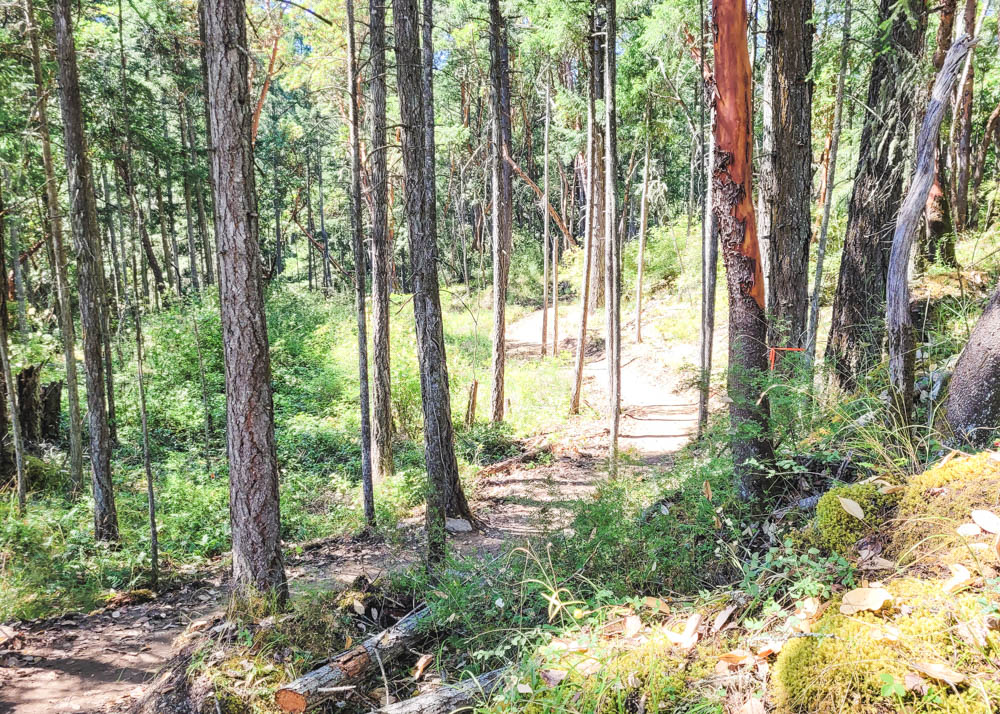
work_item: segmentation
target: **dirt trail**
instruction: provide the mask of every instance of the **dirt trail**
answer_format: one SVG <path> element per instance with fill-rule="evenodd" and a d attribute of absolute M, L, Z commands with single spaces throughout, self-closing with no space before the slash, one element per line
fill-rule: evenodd
<path fill-rule="evenodd" d="M 90 615 L 73 615 L 14 627 L 22 635 L 11 643 L 0 644 L 0 714 L 51 714 L 120 710 L 134 697 L 138 697 L 153 675 L 174 653 L 173 640 L 187 628 L 197 628 L 223 609 L 226 592 L 221 566 L 208 578 L 162 595 L 150 603 L 124 604 Z M 450 546 L 466 555 L 497 554 L 505 543 L 559 530 L 569 524 L 573 504 L 593 493 L 606 474 L 607 435 L 603 417 L 583 416 L 578 417 L 547 443 L 552 457 L 540 463 L 523 465 L 479 481 L 474 508 L 487 525 L 483 532 L 454 533 Z M 653 467 L 670 466 L 672 454 L 688 442 L 696 427 L 696 394 L 682 386 L 682 379 L 663 361 L 670 349 L 690 350 L 690 346 L 670 347 L 652 325 L 644 329 L 645 343 L 635 344 L 630 324 L 623 335 L 621 449 Z M 401 543 L 390 545 L 332 539 L 292 549 L 285 564 L 293 594 L 349 584 L 362 574 L 371 579 L 387 571 L 403 568 L 419 560 L 422 516 L 418 514 L 400 524 Z M 602 335 L 592 330 L 584 377 L 584 402 L 599 414 L 605 409 L 607 377 Z M 508 326 L 508 351 L 511 359 L 537 359 L 540 351 L 541 311 L 534 312 Z M 573 351 L 578 328 L 576 310 L 563 309 L 560 327 L 560 349 Z"/>

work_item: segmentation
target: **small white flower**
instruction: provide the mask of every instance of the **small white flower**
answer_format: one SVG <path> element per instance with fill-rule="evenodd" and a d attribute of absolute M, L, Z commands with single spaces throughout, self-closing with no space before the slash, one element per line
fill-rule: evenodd
<path fill-rule="evenodd" d="M 504 601 L 501 597 L 496 599 L 495 604 L 497 608 L 502 610 L 504 607 Z"/>

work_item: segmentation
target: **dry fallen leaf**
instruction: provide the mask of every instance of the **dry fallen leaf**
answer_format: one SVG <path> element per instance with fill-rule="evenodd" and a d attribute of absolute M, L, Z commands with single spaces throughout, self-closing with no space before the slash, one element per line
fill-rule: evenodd
<path fill-rule="evenodd" d="M 895 642 L 899 640 L 901 636 L 901 632 L 898 627 L 891 625 L 887 625 L 880 628 L 874 628 L 870 631 L 870 635 L 873 640 L 880 641 L 884 640 L 887 641 Z"/>
<path fill-rule="evenodd" d="M 952 686 L 956 686 L 966 680 L 965 675 L 955 671 L 942 664 L 934 663 L 915 663 L 911 666 L 919 672 L 935 680 L 946 683 Z"/>
<path fill-rule="evenodd" d="M 881 494 L 886 495 L 896 493 L 902 491 L 905 487 L 902 485 L 897 484 L 893 485 L 887 484 L 880 487 L 879 490 Z"/>
<path fill-rule="evenodd" d="M 860 505 L 855 501 L 851 499 L 837 496 L 839 503 L 846 512 L 860 520 L 864 520 L 865 516 L 864 512 Z"/>
<path fill-rule="evenodd" d="M 752 697 L 751 697 L 745 701 L 740 711 L 740 714 L 766 714 L 766 708 L 762 700 Z"/>
<path fill-rule="evenodd" d="M 904 676 L 903 684 L 906 690 L 913 692 L 921 696 L 925 695 L 929 689 L 927 683 L 920 675 L 913 673 L 909 673 Z"/>
<path fill-rule="evenodd" d="M 669 605 L 664 601 L 658 598 L 650 596 L 644 597 L 643 605 L 647 608 L 655 613 L 660 612 L 666 613 L 669 612 Z"/>
<path fill-rule="evenodd" d="M 628 638 L 632 637 L 639 633 L 642 629 L 642 623 L 640 617 L 637 615 L 631 615 L 625 618 L 624 631 L 624 636 Z"/>
<path fill-rule="evenodd" d="M 736 605 L 730 605 L 718 613 L 713 622 L 710 632 L 714 634 L 720 631 L 725 625 L 737 607 Z"/>
<path fill-rule="evenodd" d="M 433 660 L 432 654 L 423 654 L 418 658 L 413 676 L 413 680 L 419 681 L 422 677 L 427 667 Z"/>
<path fill-rule="evenodd" d="M 845 615 L 852 615 L 858 612 L 867 610 L 877 612 L 888 602 L 892 600 L 892 594 L 883 588 L 877 587 L 862 587 L 848 592 L 844 595 L 840 608 L 840 612 Z"/>
<path fill-rule="evenodd" d="M 716 514 L 714 517 L 713 515 L 714 521 L 714 526 L 716 530 L 721 530 L 722 528 L 722 523 L 718 516 Z"/>
<path fill-rule="evenodd" d="M 558 669 L 544 669 L 539 672 L 540 677 L 548 686 L 552 687 L 556 686 L 560 683 L 567 677 L 568 673 L 567 671 Z"/>
<path fill-rule="evenodd" d="M 703 481 L 703 493 L 708 501 L 712 501 L 713 492 L 710 484 L 708 480 Z"/>
<path fill-rule="evenodd" d="M 953 575 L 943 584 L 942 589 L 947 595 L 968 586 L 974 579 L 969 570 L 964 566 L 960 564 L 950 564 L 949 567 Z"/>
<path fill-rule="evenodd" d="M 871 556 L 860 563 L 859 567 L 863 570 L 894 570 L 898 564 L 880 556 Z"/>
<path fill-rule="evenodd" d="M 741 649 L 736 649 L 719 656 L 719 660 L 729 665 L 738 665 L 748 663 L 754 661 L 754 656 L 750 651 Z"/>
<path fill-rule="evenodd" d="M 687 620 L 684 632 L 680 635 L 669 630 L 665 632 L 666 637 L 675 645 L 683 649 L 688 650 L 692 648 L 697 642 L 699 637 L 697 630 L 701 623 L 703 616 L 699 613 L 694 613 Z"/>
<path fill-rule="evenodd" d="M 355 612 L 359 615 L 364 615 L 366 611 L 364 604 L 358 600 L 353 600 L 353 608 Z"/>
<path fill-rule="evenodd" d="M 779 640 L 769 640 L 757 649 L 757 656 L 761 658 L 766 658 L 779 653 L 783 646 L 784 642 Z"/>
<path fill-rule="evenodd" d="M 955 531 L 961 536 L 967 538 L 975 537 L 981 535 L 983 531 L 976 523 L 967 523 L 959 526 Z"/>
<path fill-rule="evenodd" d="M 973 510 L 971 514 L 974 522 L 983 530 L 993 534 L 1000 534 L 1000 517 L 988 510 Z"/>
<path fill-rule="evenodd" d="M 533 690 L 531 686 L 527 683 L 519 682 L 516 688 L 518 693 L 525 694 L 532 694 Z"/>

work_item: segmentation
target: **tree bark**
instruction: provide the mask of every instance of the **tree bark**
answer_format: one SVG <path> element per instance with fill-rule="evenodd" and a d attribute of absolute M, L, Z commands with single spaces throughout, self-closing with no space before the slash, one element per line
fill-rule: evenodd
<path fill-rule="evenodd" d="M 391 252 L 388 231 L 388 196 L 386 154 L 387 150 L 386 111 L 387 100 L 386 77 L 385 10 L 382 0 L 369 0 L 370 63 L 372 71 L 370 80 L 371 102 L 371 127 L 370 178 L 372 197 L 370 205 L 371 223 L 372 305 L 373 349 L 374 362 L 373 373 L 372 469 L 373 480 L 385 480 L 393 475 L 391 382 L 390 359 L 389 310 Z"/>
<path fill-rule="evenodd" d="M 808 306 L 808 267 L 811 232 L 812 127 L 811 122 L 812 96 L 812 0 L 777 0 L 768 5 L 767 54 L 767 75 L 763 108 L 764 124 L 759 191 L 761 211 L 758 220 L 759 239 L 767 254 L 766 301 L 770 329 L 768 339 L 770 345 L 799 348 L 806 344 Z"/>
<path fill-rule="evenodd" d="M 547 209 L 549 205 L 549 144 L 550 122 L 550 87 L 546 81 L 544 100 L 545 106 L 545 114 L 543 134 L 543 204 L 541 208 L 543 215 L 543 233 L 542 237 L 543 271 L 542 322 L 540 354 L 544 358 L 547 352 L 548 330 L 548 289 L 550 245 L 549 214 Z"/>
<path fill-rule="evenodd" d="M 16 382 L 18 413 L 22 440 L 25 445 L 36 446 L 41 442 L 41 425 L 42 407 L 40 378 L 41 374 L 41 364 L 25 366 L 16 376 Z"/>
<path fill-rule="evenodd" d="M 428 482 L 426 517 L 428 567 L 433 568 L 443 560 L 445 544 L 445 514 L 450 511 L 468 518 L 472 517 L 459 481 L 454 446 L 448 375 L 437 270 L 436 228 L 426 218 L 425 133 L 424 124 L 430 114 L 425 105 L 419 33 L 419 23 L 416 0 L 397 0 L 394 8 L 397 66 L 397 82 L 400 99 L 406 211 L 408 219 L 410 252 L 418 359 L 420 368 L 425 460 Z"/>
<path fill-rule="evenodd" d="M 616 0 L 605 0 L 606 28 L 604 60 L 605 130 L 605 261 L 606 347 L 608 371 L 609 450 L 613 468 L 617 460 L 620 419 L 621 389 L 621 328 L 620 235 L 618 231 L 617 200 L 616 37 L 617 33 Z"/>
<path fill-rule="evenodd" d="M 826 163 L 825 190 L 817 252 L 814 282 L 810 301 L 809 320 L 806 341 L 806 355 L 807 365 L 812 366 L 815 360 L 819 315 L 819 301 L 821 292 L 830 218 L 834 193 L 838 153 L 842 126 L 844 93 L 851 39 L 852 0 L 846 0 L 845 5 L 833 122 Z"/>
<path fill-rule="evenodd" d="M 644 154 L 643 182 L 640 203 L 640 227 L 637 266 L 635 328 L 635 339 L 637 343 L 642 343 L 641 323 L 642 313 L 642 297 L 644 266 L 644 257 L 648 224 L 648 196 L 650 176 L 651 112 L 652 106 L 650 100 L 647 100 L 646 113 L 646 130 Z"/>
<path fill-rule="evenodd" d="M 195 228 L 192 205 L 193 203 L 192 168 L 189 158 L 188 142 L 190 135 L 187 129 L 186 113 L 183 96 L 178 96 L 178 114 L 180 123 L 181 149 L 184 198 L 191 287 L 196 294 L 200 294 L 201 288 L 198 265 L 197 248 L 194 233 Z"/>
<path fill-rule="evenodd" d="M 956 232 L 962 232 L 967 227 L 972 135 L 972 123 L 974 88 L 974 77 L 973 56 L 970 55 L 961 92 L 958 115 L 956 119 L 958 126 L 957 144 L 955 152 L 953 216 Z M 966 0 L 963 17 L 963 33 L 974 36 L 977 11 L 977 0 Z"/>
<path fill-rule="evenodd" d="M 506 22 L 501 13 L 499 0 L 490 0 L 490 76 L 491 84 L 492 202 L 493 304 L 492 357 L 492 383 L 490 408 L 491 420 L 495 422 L 503 421 L 504 416 L 506 300 L 512 245 L 512 173 L 505 156 L 511 156 L 511 138 L 509 56 Z"/>
<path fill-rule="evenodd" d="M 890 256 L 887 280 L 887 305 L 886 322 L 888 330 L 889 373 L 895 407 L 904 424 L 909 424 L 913 405 L 915 352 L 916 348 L 910 308 L 909 267 L 912 244 L 935 177 L 935 158 L 939 129 L 956 79 L 975 42 L 967 35 L 963 35 L 949 50 L 936 80 L 917 141 L 917 158 L 915 172 L 897 219 Z"/>
<path fill-rule="evenodd" d="M 212 156 L 214 183 L 215 227 L 220 247 L 220 293 L 227 404 L 227 432 L 230 479 L 230 512 L 232 529 L 234 594 L 239 600 L 261 592 L 284 602 L 288 593 L 281 553 L 278 482 L 268 337 L 264 310 L 251 127 L 252 107 L 247 78 L 250 52 L 247 42 L 243 0 L 217 0 L 204 6 L 205 47 L 210 103 L 210 125 L 215 144 Z"/>
<path fill-rule="evenodd" d="M 948 423 L 960 438 L 977 448 L 987 447 L 995 437 L 997 426 L 1000 421 L 1000 288 L 998 288 L 975 327 L 957 363 L 950 382 L 946 413 Z"/>
<path fill-rule="evenodd" d="M 46 178 L 46 199 L 50 229 L 50 239 L 61 335 L 69 412 L 70 455 L 69 468 L 72 489 L 74 493 L 81 491 L 83 480 L 82 420 L 80 408 L 76 358 L 75 334 L 72 311 L 72 301 L 68 286 L 66 249 L 63 239 L 61 215 L 59 210 L 58 187 L 52 155 L 47 110 L 47 94 L 41 64 L 38 33 L 32 0 L 25 0 L 25 10 L 32 55 L 32 61 L 43 162 Z"/>
<path fill-rule="evenodd" d="M 727 390 L 730 398 L 731 444 L 741 494 L 746 500 L 768 491 L 763 472 L 774 457 L 769 431 L 769 402 L 760 389 L 759 380 L 767 368 L 767 320 L 764 304 L 764 286 L 752 196 L 752 81 L 746 35 L 747 11 L 743 0 L 713 0 L 712 9 L 715 67 L 714 135 L 715 145 L 712 178 L 713 214 L 718 226 L 729 291 L 729 370 Z"/>
<path fill-rule="evenodd" d="M 903 157 L 913 110 L 913 75 L 926 21 L 923 2 L 910 5 L 909 9 L 916 17 L 906 12 L 893 13 L 897 7 L 893 0 L 880 0 L 879 23 L 892 22 L 888 35 L 881 42 L 873 64 L 865 106 L 870 110 L 866 113 L 859 146 L 860 151 L 848 213 L 848 220 L 826 356 L 832 365 L 834 382 L 845 391 L 854 391 L 861 379 L 880 359 L 884 337 L 884 305 L 891 230 L 900 203 L 905 167 Z"/>
<path fill-rule="evenodd" d="M 376 526 L 372 476 L 367 344 L 366 301 L 366 266 L 363 238 L 359 126 L 360 82 L 356 56 L 353 0 L 346 0 L 347 29 L 348 78 L 350 86 L 349 119 L 351 182 L 351 217 L 355 274 L 355 304 L 357 316 L 359 385 L 360 393 L 360 433 L 362 457 L 362 490 L 365 521 L 369 529 Z"/>
<path fill-rule="evenodd" d="M 586 184 L 584 192 L 586 204 L 584 254 L 584 266 L 581 284 L 580 323 L 576 348 L 574 375 L 570 404 L 570 414 L 579 414 L 582 391 L 583 374 L 586 350 L 587 322 L 594 253 L 594 215 L 596 208 L 595 199 L 596 187 L 594 179 L 596 158 L 595 153 L 595 107 L 596 101 L 593 76 L 595 72 L 596 54 L 590 51 L 590 79 L 588 83 L 587 133 L 585 180 Z M 591 12 L 589 29 L 594 30 L 594 18 Z"/>
<path fill-rule="evenodd" d="M 442 685 L 437 689 L 412 698 L 384 706 L 379 710 L 379 714 L 438 714 L 442 712 L 454 712 L 471 711 L 476 703 L 488 698 L 503 682 L 503 676 L 509 669 L 504 668 L 488 672 L 475 678 L 464 680 L 457 684 Z"/>
<path fill-rule="evenodd" d="M 53 9 L 64 137 L 64 146 L 74 239 L 77 256 L 77 268 L 87 396 L 95 527 L 95 535 L 98 540 L 113 541 L 118 540 L 118 523 L 112 487 L 110 456 L 111 443 L 105 397 L 103 343 L 101 241 L 98 226 L 94 187 L 85 135 L 69 0 L 54 0 Z"/>

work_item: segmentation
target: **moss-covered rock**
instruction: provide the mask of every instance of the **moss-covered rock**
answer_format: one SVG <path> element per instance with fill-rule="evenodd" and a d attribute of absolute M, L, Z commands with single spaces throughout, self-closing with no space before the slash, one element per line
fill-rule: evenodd
<path fill-rule="evenodd" d="M 940 568 L 947 563 L 962 562 L 976 571 L 983 565 L 997 564 L 997 553 L 991 548 L 993 536 L 987 534 L 977 537 L 963 537 L 955 530 L 962 524 L 971 522 L 971 512 L 976 509 L 991 510 L 1000 516 L 1000 463 L 993 453 L 984 452 L 973 456 L 953 458 L 912 478 L 901 497 L 891 543 L 891 554 L 904 566 L 927 566 Z"/>
<path fill-rule="evenodd" d="M 895 500 L 893 496 L 881 493 L 878 486 L 872 483 L 858 483 L 839 487 L 832 489 L 822 496 L 817 505 L 815 528 L 815 538 L 821 546 L 839 555 L 846 556 L 850 554 L 858 540 L 874 531 L 883 523 Z M 856 502 L 862 509 L 865 518 L 860 519 L 846 511 L 840 498 Z"/>
<path fill-rule="evenodd" d="M 1000 633 L 988 629 L 990 600 L 995 608 L 998 598 L 995 591 L 986 598 L 976 593 L 944 594 L 940 582 L 905 578 L 886 585 L 895 599 L 879 613 L 863 612 L 850 616 L 840 614 L 838 601 L 833 602 L 809 635 L 789 640 L 780 654 L 773 671 L 773 696 L 777 711 L 783 714 L 830 714 L 850 711 L 854 714 L 873 714 L 898 710 L 902 702 L 906 712 L 951 712 L 955 714 L 977 714 L 994 710 L 1000 700 L 1000 675 L 992 661 L 1000 646 Z M 914 664 L 941 664 L 966 676 L 966 681 L 953 688 L 924 676 L 924 686 L 931 688 L 929 695 L 909 690 L 900 697 L 882 694 L 887 678 L 903 686 L 906 676 L 919 673 Z"/>

